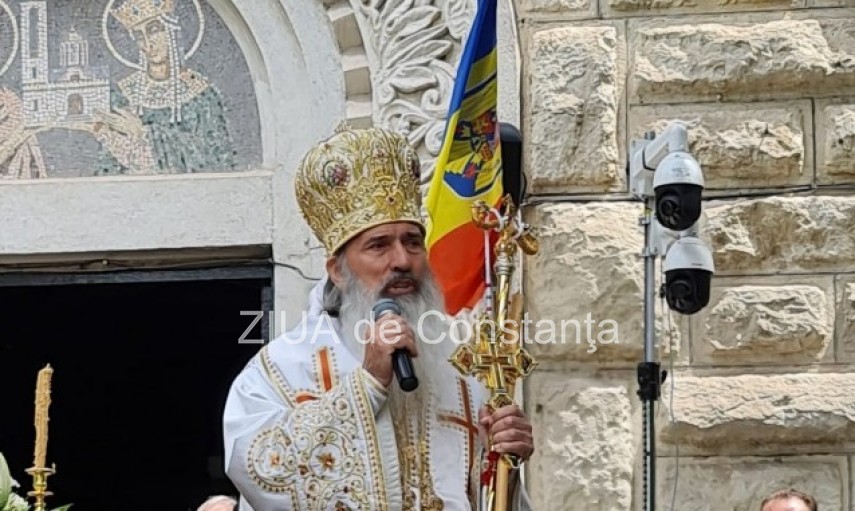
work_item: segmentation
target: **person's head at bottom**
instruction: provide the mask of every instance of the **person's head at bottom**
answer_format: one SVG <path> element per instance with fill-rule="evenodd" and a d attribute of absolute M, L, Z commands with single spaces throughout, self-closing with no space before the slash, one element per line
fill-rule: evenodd
<path fill-rule="evenodd" d="M 205 501 L 196 511 L 235 511 L 237 508 L 237 501 L 230 497 L 226 496 L 214 496 Z"/>
<path fill-rule="evenodd" d="M 306 154 L 302 161 L 295 180 L 296 195 L 304 218 L 327 251 L 326 269 L 329 279 L 324 294 L 324 308 L 339 315 L 342 341 L 361 360 L 366 371 L 390 391 L 390 403 L 393 411 L 406 400 L 418 403 L 428 394 L 456 393 L 456 379 L 448 360 L 455 347 L 444 313 L 443 297 L 428 263 L 425 237 L 426 227 L 421 217 L 420 164 L 417 154 L 402 136 L 379 128 L 341 131 Z M 406 396 L 394 382 L 391 352 L 402 348 L 410 354 L 419 384 L 417 390 Z M 382 298 L 394 299 L 402 313 L 372 318 L 373 305 Z"/>
<path fill-rule="evenodd" d="M 770 495 L 763 500 L 760 511 L 818 511 L 818 505 L 815 499 L 810 495 L 794 489 L 788 489 L 775 492 Z"/>

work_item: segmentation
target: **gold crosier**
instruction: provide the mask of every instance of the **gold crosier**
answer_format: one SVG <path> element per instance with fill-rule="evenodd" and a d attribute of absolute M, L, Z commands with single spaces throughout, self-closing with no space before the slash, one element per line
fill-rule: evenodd
<path fill-rule="evenodd" d="M 515 383 L 531 374 L 537 363 L 520 342 L 525 332 L 521 327 L 523 295 L 519 292 L 510 297 L 511 278 L 518 249 L 527 255 L 536 254 L 539 249 L 539 242 L 531 233 L 526 225 L 516 218 L 516 209 L 510 196 L 505 194 L 498 209 L 492 208 L 482 201 L 474 202 L 471 209 L 473 221 L 479 228 L 498 232 L 498 238 L 494 246 L 496 260 L 493 269 L 496 293 L 492 298 L 488 293 L 488 308 L 481 315 L 475 343 L 459 345 L 449 360 L 462 374 L 476 377 L 485 384 L 490 393 L 490 398 L 487 404 L 491 411 L 514 403 L 513 397 Z M 492 451 L 492 439 L 489 439 L 487 467 L 482 475 L 480 511 L 507 511 L 510 495 L 509 478 L 511 470 L 519 467 L 519 460 L 514 454 L 499 455 Z"/>

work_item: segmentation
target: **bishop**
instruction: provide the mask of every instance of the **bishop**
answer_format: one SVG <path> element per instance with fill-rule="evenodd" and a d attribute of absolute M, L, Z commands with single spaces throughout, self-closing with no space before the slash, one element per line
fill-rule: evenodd
<path fill-rule="evenodd" d="M 326 250 L 326 274 L 310 294 L 308 313 L 301 323 L 263 347 L 249 362 L 231 385 L 223 418 L 227 473 L 240 492 L 241 511 L 330 510 L 424 511 L 476 511 L 485 444 L 526 462 L 534 450 L 531 424 L 518 405 L 509 405 L 493 410 L 485 406 L 489 396 L 482 383 L 459 372 L 449 361 L 465 336 L 444 313 L 443 298 L 427 261 L 419 188 L 420 160 L 404 138 L 381 128 L 341 130 L 309 151 L 302 159 L 295 178 L 295 196 L 305 220 Z M 401 348 L 410 354 L 420 385 L 409 393 L 397 386 L 391 354 Z M 511 510 L 529 511 L 530 503 L 517 468 L 511 476 Z M 381 298 L 394 299 L 402 312 L 372 318 L 372 306 Z"/>

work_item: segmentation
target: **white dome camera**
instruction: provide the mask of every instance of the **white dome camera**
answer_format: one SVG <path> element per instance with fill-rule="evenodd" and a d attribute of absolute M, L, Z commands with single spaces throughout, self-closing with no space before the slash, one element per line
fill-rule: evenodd
<path fill-rule="evenodd" d="M 704 187 L 704 178 L 699 164 L 688 152 L 676 151 L 666 155 L 658 165 L 653 180 L 653 187 L 655 195 L 655 206 L 657 220 L 666 228 L 678 231 L 686 230 L 696 222 L 701 214 L 702 204 L 702 194 Z"/>
<path fill-rule="evenodd" d="M 663 289 L 668 304 L 671 309 L 682 314 L 691 315 L 696 313 L 708 305 L 710 297 L 710 289 L 711 279 L 715 269 L 713 257 L 710 250 L 702 240 L 695 236 L 684 236 L 677 239 L 668 249 L 663 264 L 663 270 L 665 274 Z"/>

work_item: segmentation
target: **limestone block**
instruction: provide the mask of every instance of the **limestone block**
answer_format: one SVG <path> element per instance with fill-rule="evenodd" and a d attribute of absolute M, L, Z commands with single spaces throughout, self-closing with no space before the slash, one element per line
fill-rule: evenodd
<path fill-rule="evenodd" d="M 584 509 L 594 511 L 631 511 L 632 507 L 632 487 L 634 463 L 638 456 L 636 436 L 633 432 L 636 421 L 632 409 L 634 395 L 623 380 L 619 382 L 568 377 L 557 374 L 535 372 L 526 388 L 535 442 L 535 452 L 529 463 L 531 489 L 534 509 Z"/>
<path fill-rule="evenodd" d="M 855 183 L 855 99 L 835 99 L 816 101 L 817 129 L 817 181 L 821 184 Z"/>
<path fill-rule="evenodd" d="M 775 491 L 787 488 L 797 488 L 814 496 L 818 500 L 818 509 L 839 510 L 849 509 L 848 471 L 846 456 L 790 456 L 771 458 L 749 457 L 679 458 L 660 458 L 658 467 L 661 473 L 657 490 L 658 500 L 663 511 L 720 511 L 724 510 L 757 511 L 765 497 Z M 676 496 L 673 509 L 671 503 L 676 484 Z"/>
<path fill-rule="evenodd" d="M 629 86 L 631 103 L 640 103 L 711 100 L 717 97 L 729 101 L 740 98 L 763 99 L 829 95 L 855 87 L 855 44 L 851 36 L 854 20 L 842 14 L 838 19 L 778 19 L 750 22 L 723 21 L 719 22 L 650 21 L 630 22 L 631 69 Z"/>
<path fill-rule="evenodd" d="M 521 6 L 524 16 L 536 18 L 561 16 L 564 19 L 571 19 L 592 18 L 597 16 L 597 0 L 521 0 Z"/>
<path fill-rule="evenodd" d="M 344 51 L 342 54 L 342 67 L 344 71 L 346 89 L 351 96 L 356 96 L 371 93 L 371 87 L 369 63 L 363 48 L 353 48 Z"/>
<path fill-rule="evenodd" d="M 529 258 L 525 272 L 529 325 L 530 350 L 539 360 L 557 362 L 574 361 L 595 364 L 613 363 L 633 366 L 641 358 L 643 346 L 643 265 L 640 255 L 642 247 L 642 230 L 636 223 L 642 207 L 640 203 L 616 202 L 588 204 L 548 204 L 536 207 L 526 220 L 538 229 L 541 248 L 538 254 Z M 666 353 L 670 342 L 679 351 L 682 336 L 676 320 L 666 324 L 660 316 L 658 328 L 661 352 Z"/>
<path fill-rule="evenodd" d="M 777 10 L 786 10 L 810 7 L 844 7 L 848 0 L 600 0 L 601 9 L 605 17 L 646 16 L 657 15 L 663 16 L 692 13 L 720 13 L 724 10 L 735 12 Z"/>
<path fill-rule="evenodd" d="M 773 451 L 777 448 L 788 450 L 798 447 L 813 446 L 827 450 L 830 445 L 851 442 L 855 437 L 855 373 L 742 374 L 719 376 L 692 376 L 678 372 L 673 378 L 673 397 L 671 385 L 667 380 L 663 388 L 661 418 L 657 424 L 663 445 L 680 445 L 680 452 L 731 454 L 736 453 Z"/>
<path fill-rule="evenodd" d="M 809 101 L 796 101 L 787 103 L 769 103 L 635 106 L 630 109 L 629 129 L 631 138 L 640 138 L 649 130 L 661 133 L 670 122 L 681 122 L 687 126 L 691 151 L 703 169 L 706 187 L 710 189 L 796 185 L 808 184 L 813 180 L 812 153 L 811 105 Z"/>
<path fill-rule="evenodd" d="M 833 345 L 835 317 L 834 283 L 832 276 L 798 277 L 714 278 L 709 306 L 692 317 L 693 324 L 691 344 L 693 365 L 749 365 L 753 364 L 764 365 L 798 364 L 833 361 L 834 352 Z"/>
<path fill-rule="evenodd" d="M 497 40 L 498 60 L 497 64 L 498 80 L 498 98 L 497 113 L 502 122 L 507 122 L 517 127 L 521 127 L 521 90 L 520 71 L 521 65 L 518 32 L 519 33 L 516 0 L 502 0 L 497 2 Z M 464 20 L 468 28 L 470 22 L 468 16 Z"/>
<path fill-rule="evenodd" d="M 705 205 L 708 232 L 713 248 L 717 275 L 777 272 L 790 274 L 823 271 L 850 271 L 855 265 L 855 231 L 852 227 L 855 222 L 855 196 L 810 196 L 806 197 L 774 197 L 759 199 L 744 199 L 736 201 L 714 201 Z"/>
<path fill-rule="evenodd" d="M 591 191 L 605 192 L 625 189 L 622 136 L 625 116 L 621 108 L 625 70 L 625 40 L 622 25 L 598 24 L 582 26 L 550 26 L 537 29 L 529 36 L 528 80 L 530 141 L 526 150 L 531 193 L 560 192 L 567 193 Z"/>
<path fill-rule="evenodd" d="M 837 317 L 836 330 L 836 334 L 838 349 L 838 361 L 843 362 L 855 362 L 855 275 L 843 275 L 837 277 L 836 288 Z"/>

